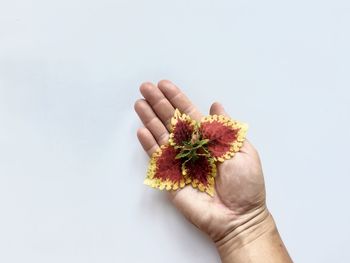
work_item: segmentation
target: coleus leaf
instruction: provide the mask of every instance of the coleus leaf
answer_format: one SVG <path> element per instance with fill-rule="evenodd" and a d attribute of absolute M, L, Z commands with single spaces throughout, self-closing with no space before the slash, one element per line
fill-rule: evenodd
<path fill-rule="evenodd" d="M 227 159 L 232 158 L 236 152 L 238 152 L 243 145 L 247 129 L 247 126 L 222 115 L 211 115 L 204 118 L 200 123 L 193 120 L 187 115 L 181 113 L 177 108 L 171 121 L 171 133 L 169 139 L 169 144 L 163 145 L 152 155 L 145 183 L 146 184 L 159 189 L 175 190 L 189 184 L 193 187 L 212 195 L 214 194 L 214 179 L 216 175 L 216 161 L 222 162 Z"/>

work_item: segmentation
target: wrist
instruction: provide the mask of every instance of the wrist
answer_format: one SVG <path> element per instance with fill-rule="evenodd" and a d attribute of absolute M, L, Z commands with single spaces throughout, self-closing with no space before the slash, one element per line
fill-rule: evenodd
<path fill-rule="evenodd" d="M 275 222 L 266 207 L 262 207 L 241 219 L 240 223 L 222 238 L 219 240 L 215 241 L 216 246 L 222 261 L 223 262 L 251 262 L 255 256 L 259 254 L 265 256 L 265 261 L 259 256 L 260 260 L 258 262 L 283 262 L 292 262 L 290 261 L 278 261 L 278 257 L 276 261 L 275 261 L 269 256 L 283 253 L 285 257 L 290 259 L 288 254 L 279 235 Z"/>

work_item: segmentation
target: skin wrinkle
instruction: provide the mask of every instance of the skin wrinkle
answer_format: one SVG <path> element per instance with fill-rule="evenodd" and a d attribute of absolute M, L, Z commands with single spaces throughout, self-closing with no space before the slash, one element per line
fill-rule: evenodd
<path fill-rule="evenodd" d="M 183 94 L 180 92 L 176 94 L 176 95 L 169 99 L 173 104 L 176 100 L 178 100 L 181 95 L 183 98 Z M 183 109 L 181 105 L 179 104 L 180 107 L 179 108 L 180 110 L 186 113 Z"/>
<path fill-rule="evenodd" d="M 152 106 L 155 110 L 157 117 L 159 114 L 160 119 L 165 120 L 169 119 L 169 115 L 164 113 L 163 111 L 159 110 L 157 110 L 158 106 L 160 108 L 163 106 L 165 106 L 161 103 L 166 104 L 167 100 L 164 96 Z M 165 116 L 160 116 L 160 114 L 161 113 Z M 171 116 L 170 117 L 171 119 Z"/>
<path fill-rule="evenodd" d="M 167 100 L 163 95 L 163 97 L 157 100 L 152 106 L 155 110 L 156 109 L 158 105 L 165 102 L 166 104 Z"/>
<path fill-rule="evenodd" d="M 180 92 L 178 93 L 172 97 L 168 99 L 173 102 L 174 101 L 175 101 L 181 96 L 182 96 L 184 95 Z"/>
<path fill-rule="evenodd" d="M 219 246 L 221 246 L 228 242 L 231 239 L 233 239 L 239 235 L 243 232 L 246 231 L 255 226 L 254 224 L 246 226 L 245 224 L 255 219 L 259 220 L 258 221 L 254 223 L 260 223 L 264 221 L 268 215 L 264 216 L 261 218 L 258 217 L 266 212 L 264 208 L 265 207 L 260 207 L 256 208 L 257 213 L 252 215 L 253 216 L 248 217 L 244 220 L 242 220 L 241 225 L 245 226 L 245 228 L 239 226 L 231 229 L 226 233 L 224 235 L 221 239 L 215 240 L 213 241 Z M 232 236 L 229 235 L 233 234 L 232 235 Z"/>
<path fill-rule="evenodd" d="M 190 116 L 193 115 L 193 114 L 196 110 L 194 106 L 192 105 L 190 105 L 184 109 L 183 112 Z"/>
<path fill-rule="evenodd" d="M 167 132 L 165 132 L 159 136 L 159 140 L 160 144 L 164 144 L 168 141 L 169 133 Z"/>
<path fill-rule="evenodd" d="M 155 121 L 156 121 L 157 123 L 158 119 L 157 117 L 153 117 L 145 123 L 145 125 L 146 127 L 151 126 L 150 124 Z"/>

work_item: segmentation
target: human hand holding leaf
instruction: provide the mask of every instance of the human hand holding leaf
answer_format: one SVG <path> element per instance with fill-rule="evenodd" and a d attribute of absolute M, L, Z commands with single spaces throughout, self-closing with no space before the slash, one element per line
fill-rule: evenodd
<path fill-rule="evenodd" d="M 157 156 L 153 160 L 153 168 L 157 158 L 165 158 L 160 163 L 159 173 L 164 170 L 170 176 L 169 180 L 162 181 L 160 175 L 157 182 L 152 182 L 156 171 L 154 170 L 149 171 L 149 177 L 146 183 L 162 188 L 169 188 L 173 190 L 168 192 L 170 198 L 176 207 L 195 225 L 210 236 L 217 244 L 224 242 L 237 232 L 242 230 L 241 226 L 249 227 L 248 222 L 253 222 L 253 219 L 269 217 L 265 202 L 265 190 L 263 176 L 259 158 L 257 152 L 247 140 L 235 150 L 234 157 L 222 163 L 218 163 L 215 186 L 211 183 L 210 179 L 213 175 L 214 167 L 207 159 L 197 156 L 204 165 L 199 165 L 207 169 L 197 169 L 186 163 L 184 168 L 191 173 L 191 177 L 196 179 L 203 184 L 197 184 L 198 188 L 212 194 L 211 188 L 215 187 L 215 193 L 213 197 L 190 186 L 186 186 L 186 181 L 183 176 L 181 158 L 175 158 L 183 155 L 192 154 L 180 149 L 186 149 L 186 143 L 181 144 L 181 142 L 189 142 L 194 129 L 193 123 L 190 119 L 198 122 L 204 117 L 182 92 L 175 85 L 168 81 L 160 81 L 157 86 L 150 83 L 145 83 L 141 86 L 140 90 L 145 99 L 139 100 L 135 103 L 135 109 L 145 126 L 138 130 L 138 137 L 145 151 L 151 156 Z M 214 102 L 210 111 L 210 115 L 221 115 L 229 118 L 220 104 Z M 203 139 L 209 139 L 208 143 L 199 139 L 197 143 L 198 148 L 207 143 L 208 149 L 215 153 L 221 152 L 222 148 L 209 147 L 210 138 Z M 184 147 L 177 149 L 167 146 L 169 139 L 172 146 L 176 145 Z M 184 116 L 177 113 L 174 121 L 175 108 L 187 115 Z M 208 136 L 216 134 L 215 130 L 208 129 Z M 222 161 L 223 156 L 219 154 L 215 158 Z M 182 132 L 174 132 L 171 136 L 172 129 L 178 129 Z M 202 182 L 208 182 L 207 186 Z M 202 174 L 206 175 L 205 180 Z M 178 182 L 173 184 L 169 182 Z"/>

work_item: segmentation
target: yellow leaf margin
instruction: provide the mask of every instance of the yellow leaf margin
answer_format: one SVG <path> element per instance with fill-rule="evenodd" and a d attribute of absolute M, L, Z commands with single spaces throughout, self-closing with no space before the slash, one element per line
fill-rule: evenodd
<path fill-rule="evenodd" d="M 230 150 L 222 156 L 218 157 L 213 157 L 214 161 L 224 162 L 224 160 L 227 160 L 232 158 L 235 154 L 235 153 L 239 151 L 243 145 L 244 140 L 245 141 L 248 128 L 248 125 L 244 123 L 239 122 L 223 115 L 208 115 L 210 116 L 203 117 L 199 125 L 200 125 L 207 122 L 211 123 L 215 121 L 216 121 L 226 126 L 235 130 L 238 130 L 237 139 L 232 142 L 230 146 Z"/>

